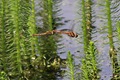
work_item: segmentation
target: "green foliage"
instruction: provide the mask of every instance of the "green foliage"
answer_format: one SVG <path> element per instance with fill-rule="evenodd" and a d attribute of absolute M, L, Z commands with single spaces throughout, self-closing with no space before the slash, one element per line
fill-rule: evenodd
<path fill-rule="evenodd" d="M 117 30 L 118 38 L 120 41 L 120 21 L 118 21 L 117 24 Z"/>
<path fill-rule="evenodd" d="M 42 37 L 42 35 L 39 39 L 39 43 L 41 44 L 39 44 L 41 48 L 40 49 L 40 50 L 42 54 L 41 55 L 43 56 L 42 59 L 45 60 L 45 66 L 50 65 L 50 64 L 54 59 L 57 55 L 56 52 L 56 46 L 54 36 L 50 35 L 52 36 L 47 35 L 49 36 L 45 35 L 47 36 Z M 53 0 L 42 0 L 41 2 L 44 4 L 41 4 L 41 8 L 42 8 L 40 12 L 40 17 L 42 17 L 42 22 L 41 20 L 42 24 L 39 24 L 43 26 L 44 27 L 40 28 L 39 32 L 44 32 L 49 30 L 53 30 L 54 27 L 53 22 L 53 14 L 54 16 L 53 11 L 53 7 L 54 3 L 53 5 Z"/>
<path fill-rule="evenodd" d="M 113 40 L 113 31 L 112 27 L 113 29 L 112 24 L 111 15 L 111 11 L 110 7 L 111 3 L 110 0 L 106 0 L 106 12 L 107 18 L 107 22 L 108 26 L 107 24 L 108 28 L 108 34 L 110 47 L 110 50 L 113 50 L 114 49 Z"/>
<path fill-rule="evenodd" d="M 30 36 L 28 36 L 31 50 L 30 50 L 32 54 L 31 57 L 31 59 L 34 59 L 36 54 L 40 54 L 40 51 L 38 43 L 38 38 L 31 35 L 38 33 L 37 32 L 36 24 L 35 11 L 35 1 L 33 0 L 30 1 L 31 9 L 29 10 L 30 14 L 28 18 L 28 22 L 27 23 L 28 27 L 28 31 L 27 31 L 29 35 Z"/>
<path fill-rule="evenodd" d="M 8 77 L 7 76 L 5 72 L 3 71 L 1 71 L 0 74 L 0 80 L 10 80 L 6 78 Z"/>
<path fill-rule="evenodd" d="M 35 37 L 31 35 L 41 32 L 45 32 L 44 31 L 56 29 L 57 26 L 62 25 L 64 24 L 59 22 L 64 18 L 58 15 L 59 12 L 60 14 L 60 10 L 59 8 L 61 0 L 40 0 L 40 11 L 39 16 L 41 17 L 40 24 L 42 26 L 38 26 L 37 27 L 36 22 L 36 21 L 35 0 L 0 0 L 0 72 L 0 80 L 35 80 L 39 79 L 41 80 L 56 79 L 56 75 L 55 73 L 60 70 L 61 60 L 57 55 L 57 49 L 56 42 L 53 35 L 45 36 Z M 91 39 L 92 23 L 91 18 L 92 20 L 92 7 L 91 9 L 92 4 L 92 0 L 81 0 L 81 4 L 80 5 L 82 6 L 81 10 L 82 22 L 81 20 L 83 34 L 84 48 L 84 57 L 82 60 L 82 65 L 80 70 L 81 72 L 81 76 L 82 80 L 97 80 L 100 78 L 98 73 L 99 69 L 98 68 L 97 57 L 96 55 L 97 51 L 95 47 L 94 42 L 90 41 Z M 120 70 L 117 61 L 116 53 L 114 49 L 113 38 L 113 25 L 111 7 L 112 4 L 110 0 L 105 0 L 106 5 L 101 6 L 105 6 L 107 19 L 108 36 L 109 40 L 111 54 L 110 52 L 110 58 L 112 55 L 113 75 L 113 80 L 115 79 L 119 79 L 119 74 Z M 68 52 L 67 59 L 68 72 L 70 80 L 74 80 L 76 79 L 75 74 L 76 76 L 75 67 L 75 61 L 70 52 Z M 118 20 L 117 22 L 117 29 L 119 40 L 120 38 L 120 23 Z M 117 5 L 115 8 L 119 7 Z"/>
<path fill-rule="evenodd" d="M 117 69 L 119 65 L 118 66 L 117 54 L 114 47 L 113 38 L 113 30 L 112 21 L 111 14 L 111 10 L 110 5 L 111 7 L 111 1 L 110 0 L 106 0 L 106 10 L 107 18 L 107 22 L 108 26 L 107 24 L 108 28 L 108 35 L 110 48 L 110 57 L 112 62 L 113 74 L 113 79 L 115 79 L 115 76 L 114 75 L 118 74 L 118 73 Z"/>
<path fill-rule="evenodd" d="M 120 74 L 119 76 L 120 70 L 120 65 L 119 67 L 120 63 L 119 57 L 117 63 L 118 61 L 118 65 L 115 65 L 113 73 L 114 74 L 112 79 L 120 79 Z M 120 21 L 117 21 L 116 28 L 117 26 L 117 31 L 118 41 L 119 39 L 120 41 Z M 118 51 L 118 56 L 119 54 L 119 49 Z M 119 40 L 118 42 L 118 44 L 119 44 Z M 119 47 L 120 47 L 120 46 L 117 46 Z M 115 61 L 115 63 L 116 63 L 116 62 Z"/>
<path fill-rule="evenodd" d="M 18 65 L 16 67 L 16 68 L 18 71 L 18 73 L 22 73 L 22 69 L 21 58 L 20 43 L 21 41 L 20 37 L 21 29 L 20 14 L 20 0 L 15 0 L 17 1 L 11 1 L 11 3 L 12 3 L 10 8 L 11 10 L 11 19 L 14 33 L 13 31 L 13 36 L 14 38 L 13 39 L 14 43 L 13 41 L 15 51 L 12 53 L 14 56 L 14 58 L 12 55 L 12 59 L 16 59 L 17 60 L 13 63 Z"/>
<path fill-rule="evenodd" d="M 82 23 L 83 29 L 83 33 L 84 41 L 83 39 L 84 43 L 84 51 L 86 54 L 88 43 L 88 39 L 87 35 L 88 35 L 86 22 L 87 20 L 86 19 L 86 15 L 85 2 L 86 1 L 82 0 L 81 4 L 82 6 Z"/>
<path fill-rule="evenodd" d="M 90 74 L 92 74 L 90 76 L 92 77 L 90 78 L 98 79 L 99 78 L 98 75 L 98 66 L 96 65 L 98 65 L 96 57 L 98 57 L 96 55 L 97 51 L 96 51 L 94 43 L 91 41 L 90 40 L 88 51 L 88 57 L 86 54 L 86 59 L 89 59 L 87 60 L 89 64 L 90 63 L 91 67 L 90 69 L 91 69 L 90 73 L 91 72 Z M 89 62 L 89 61 L 90 61 L 90 62 Z"/>
<path fill-rule="evenodd" d="M 0 57 L 1 64 L 0 62 L 1 69 L 3 69 L 8 76 L 6 77 L 12 77 L 12 79 L 21 79 L 26 77 L 29 78 L 26 76 L 31 75 L 27 73 L 26 74 L 27 70 L 31 70 L 30 67 L 31 64 L 30 59 L 30 54 L 35 55 L 35 50 L 39 50 L 38 49 L 33 47 L 36 46 L 38 44 L 36 40 L 37 38 L 32 37 L 32 34 L 37 32 L 36 31 L 35 24 L 36 24 L 35 19 L 34 4 L 34 0 L 33 2 L 31 1 L 23 0 L 25 1 L 17 0 L 16 1 L 10 0 L 0 0 L 0 19 L 0 34 L 0 43 L 2 46 L 0 48 Z M 25 76 L 23 77 L 22 78 L 22 73 Z M 30 42 L 32 44 L 32 48 L 30 44 Z M 31 5 L 31 9 L 30 7 Z M 38 54 L 38 51 L 37 52 Z"/>
<path fill-rule="evenodd" d="M 53 28 L 53 24 L 52 26 L 53 20 L 53 1 L 52 0 L 48 0 L 48 10 L 49 8 L 48 13 L 48 21 L 50 30 L 54 29 Z"/>
<path fill-rule="evenodd" d="M 91 38 L 91 32 L 92 28 L 91 24 L 92 26 L 91 22 L 92 24 L 91 17 L 91 13 L 92 15 L 91 11 L 92 13 L 91 8 L 92 4 L 91 0 L 82 0 L 81 3 L 82 8 L 81 11 L 82 15 L 81 13 L 82 17 L 82 27 L 83 35 L 83 39 L 84 43 L 83 41 L 84 45 L 84 53 L 88 53 L 86 52 L 87 50 L 87 46 L 89 45 L 89 41 Z"/>
<path fill-rule="evenodd" d="M 80 70 L 82 70 L 81 76 L 82 80 L 89 80 L 89 72 L 87 68 L 86 59 L 82 59 L 82 65 Z"/>
<path fill-rule="evenodd" d="M 1 64 L 0 65 L 1 67 L 4 66 L 4 69 L 6 71 L 6 67 L 8 66 L 5 64 L 4 63 L 6 63 L 5 57 L 6 58 L 6 55 L 5 54 L 8 52 L 6 51 L 7 48 L 9 51 L 8 46 L 5 44 L 10 42 L 7 41 L 7 39 L 9 40 L 10 39 L 10 37 L 9 38 L 5 35 L 5 32 L 7 32 L 9 30 L 4 27 L 8 27 L 5 25 L 8 20 L 7 19 L 8 18 L 8 15 L 5 15 L 8 12 L 8 7 L 6 6 L 7 5 L 7 2 L 5 0 L 0 1 L 0 44 L 1 46 L 0 46 L 0 52 L 1 54 L 0 54 L 0 57 L 3 57 L 4 59 L 0 59 L 0 62 Z M 6 39 L 6 37 L 8 38 Z M 7 21 L 6 21 L 7 20 Z M 3 64 L 3 65 L 2 64 Z"/>
<path fill-rule="evenodd" d="M 88 49 L 88 54 L 86 54 L 84 59 L 82 59 L 82 64 L 81 68 L 82 72 L 82 76 L 83 80 L 89 80 L 93 79 L 94 80 L 99 79 L 98 72 L 98 66 L 96 65 L 98 65 L 96 57 L 96 50 L 93 42 L 91 41 L 90 41 Z"/>
<path fill-rule="evenodd" d="M 74 60 L 71 53 L 69 52 L 68 51 L 67 60 L 67 65 L 69 69 L 68 72 L 70 80 L 75 80 L 75 70 L 74 65 L 75 67 Z"/>

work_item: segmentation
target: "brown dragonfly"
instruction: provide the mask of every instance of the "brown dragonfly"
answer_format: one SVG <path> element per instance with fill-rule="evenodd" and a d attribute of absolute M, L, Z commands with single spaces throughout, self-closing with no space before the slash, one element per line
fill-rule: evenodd
<path fill-rule="evenodd" d="M 37 34 L 33 34 L 33 36 L 40 36 L 52 34 L 67 34 L 68 36 L 77 38 L 78 36 L 79 35 L 71 30 L 67 29 L 62 29 L 64 30 L 57 30 L 47 31 L 43 33 Z"/>

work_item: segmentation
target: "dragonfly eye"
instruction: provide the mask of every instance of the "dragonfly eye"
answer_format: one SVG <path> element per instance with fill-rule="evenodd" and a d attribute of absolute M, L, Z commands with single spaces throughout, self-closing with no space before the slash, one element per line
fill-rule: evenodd
<path fill-rule="evenodd" d="M 78 37 L 77 33 L 75 37 L 77 38 Z"/>

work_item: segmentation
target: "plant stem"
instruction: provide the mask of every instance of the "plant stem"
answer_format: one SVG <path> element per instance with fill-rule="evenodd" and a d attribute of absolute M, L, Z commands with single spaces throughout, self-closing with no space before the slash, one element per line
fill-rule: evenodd
<path fill-rule="evenodd" d="M 75 75 L 74 66 L 74 61 L 72 56 L 70 52 L 68 52 L 67 59 L 68 66 L 70 71 L 69 70 L 70 75 L 69 73 L 70 77 L 70 80 L 75 80 L 75 78 L 74 73 Z"/>
<path fill-rule="evenodd" d="M 4 0 L 2 0 L 2 5 L 1 6 L 2 8 L 0 16 L 1 16 L 1 23 L 0 21 L 1 25 L 1 43 L 0 41 L 1 45 L 1 50 L 3 51 L 1 51 L 3 55 L 7 55 L 6 54 L 6 45 L 5 40 L 6 42 L 5 35 L 5 7 L 6 1 Z M 4 61 L 3 64 L 4 68 L 3 66 L 4 70 L 5 72 L 6 70 L 6 65 Z M 6 60 L 5 57 L 6 56 L 3 56 L 4 59 L 2 60 Z"/>
<path fill-rule="evenodd" d="M 111 4 L 110 0 L 106 0 L 106 8 L 107 20 L 108 26 L 107 24 L 108 28 L 108 35 L 110 48 L 110 52 L 109 52 L 111 60 L 112 60 L 113 76 L 113 79 L 115 74 L 116 74 L 118 65 L 117 56 L 117 54 L 114 47 L 113 38 L 113 30 L 112 25 L 111 14 L 111 10 L 110 6 Z"/>
<path fill-rule="evenodd" d="M 108 35 L 110 43 L 110 50 L 112 51 L 114 49 L 113 40 L 113 35 L 112 26 L 111 13 L 110 5 L 111 5 L 109 0 L 106 0 L 106 9 L 108 22 Z"/>
<path fill-rule="evenodd" d="M 83 32 L 84 42 L 84 52 L 86 53 L 88 45 L 88 38 L 87 35 L 88 37 L 87 33 L 88 34 L 87 30 L 86 19 L 86 15 L 85 2 L 86 1 L 82 0 L 82 22 L 83 26 L 82 24 L 83 28 Z"/>
<path fill-rule="evenodd" d="M 53 13 L 52 8 L 53 10 L 52 6 L 53 4 L 52 0 L 48 0 L 48 20 L 49 24 L 48 22 L 50 30 L 54 29 L 53 28 L 53 24 L 52 26 L 53 20 L 52 16 L 53 18 L 52 14 L 53 15 L 52 11 Z"/>

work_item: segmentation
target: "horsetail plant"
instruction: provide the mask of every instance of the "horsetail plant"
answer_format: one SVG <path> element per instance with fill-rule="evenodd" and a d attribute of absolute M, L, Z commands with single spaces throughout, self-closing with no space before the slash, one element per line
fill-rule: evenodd
<path fill-rule="evenodd" d="M 110 44 L 109 42 L 110 46 L 110 50 L 113 51 L 114 50 L 113 39 L 113 33 L 112 29 L 113 31 L 112 26 L 111 13 L 110 4 L 111 6 L 110 2 L 111 4 L 110 0 L 106 0 L 106 8 L 107 20 L 108 33 L 109 40 Z"/>
<path fill-rule="evenodd" d="M 116 28 L 117 26 L 117 31 L 118 39 L 119 41 L 120 39 L 120 21 L 117 21 Z M 120 74 L 119 76 L 120 70 L 120 66 L 118 66 L 117 67 L 116 72 L 117 76 L 116 74 L 117 77 L 114 79 L 120 79 Z M 120 65 L 120 59 L 118 57 L 118 64 Z M 118 40 L 118 45 L 119 43 L 119 42 Z M 119 49 L 118 52 L 119 54 Z M 119 45 L 118 48 L 119 47 L 120 47 Z"/>
<path fill-rule="evenodd" d="M 83 32 L 84 41 L 83 39 L 84 43 L 84 53 L 86 53 L 88 44 L 88 40 L 89 41 L 87 36 L 88 36 L 87 28 L 86 21 L 86 13 L 85 4 L 85 0 L 82 0 L 81 4 L 82 6 L 82 24 L 83 28 L 82 26 Z"/>
<path fill-rule="evenodd" d="M 42 18 L 42 23 L 43 27 L 39 30 L 42 30 L 38 32 L 46 31 L 50 31 L 53 30 L 54 25 L 52 24 L 54 23 L 53 20 L 53 15 L 55 15 L 53 11 L 53 8 L 54 4 L 52 4 L 56 1 L 50 0 L 42 0 L 43 4 L 41 4 L 42 8 L 41 6 L 42 10 L 40 12 L 41 15 L 40 15 Z M 57 55 L 56 52 L 56 46 L 55 42 L 54 37 L 53 35 L 49 36 L 45 36 L 40 38 L 40 43 L 42 44 L 40 44 L 42 48 L 41 47 L 41 51 L 44 56 L 45 59 L 46 57 L 45 61 L 46 59 L 45 63 L 46 62 L 45 64 L 49 63 L 49 60 L 47 63 L 46 61 L 50 59 L 51 60 L 51 55 L 54 55 L 52 57 L 55 57 Z M 51 47 L 53 48 L 50 48 Z"/>
<path fill-rule="evenodd" d="M 92 23 L 91 18 L 91 9 L 92 1 L 90 0 L 82 0 L 81 4 L 82 6 L 82 24 L 83 28 L 82 26 L 83 30 L 83 36 L 84 40 L 83 38 L 84 44 L 84 50 L 85 56 L 83 60 L 82 61 L 82 76 L 83 80 L 87 80 L 95 78 L 93 79 L 97 79 L 97 70 L 98 72 L 96 58 L 95 53 L 96 53 L 93 42 L 90 41 L 91 37 L 92 24 L 90 23 Z"/>
<path fill-rule="evenodd" d="M 82 67 L 81 65 L 82 75 L 81 76 L 83 80 L 89 80 L 94 79 L 95 80 L 100 78 L 98 75 L 98 70 L 97 65 L 98 65 L 96 57 L 96 50 L 93 42 L 91 41 L 90 41 L 88 49 L 88 54 L 86 54 L 86 55 L 82 60 Z"/>
<path fill-rule="evenodd" d="M 2 1 L 0 0 L 0 4 L 1 4 L 0 9 L 0 20 L 2 21 L 0 25 L 1 30 L 0 31 L 1 34 L 2 32 L 2 36 L 0 33 L 0 36 L 1 37 L 3 38 L 0 38 L 0 43 L 4 44 L 5 45 L 2 45 L 2 49 L 0 45 L 0 52 L 2 53 L 2 57 L 1 61 L 2 65 L 4 63 L 5 65 L 3 67 L 7 70 L 4 70 L 8 76 L 8 77 L 10 76 L 14 76 L 19 75 L 18 77 L 14 77 L 11 79 L 19 78 L 19 79 L 23 78 L 21 77 L 24 72 L 23 69 L 28 66 L 31 64 L 29 64 L 28 63 L 26 67 L 25 65 L 26 65 L 25 59 L 26 55 L 28 55 L 27 51 L 28 52 L 30 52 L 26 49 L 31 49 L 29 48 L 31 47 L 27 48 L 28 42 L 28 40 L 26 40 L 26 35 L 28 35 L 27 30 L 28 27 L 26 27 L 27 25 L 29 10 L 30 9 L 28 4 L 26 3 L 29 1 L 23 1 L 19 0 L 13 1 L 14 0 L 9 0 L 10 4 L 9 5 L 8 0 L 6 1 L 7 0 L 2 0 Z M 25 5 L 21 4 L 24 3 L 23 2 L 27 4 Z M 9 62 L 4 62 L 4 61 L 8 61 Z M 5 40 L 4 41 L 4 42 L 1 41 Z M 5 67 L 6 64 L 7 67 Z M 27 10 L 28 12 L 28 13 L 27 14 Z M 5 47 L 5 52 L 4 50 Z M 21 62 L 24 61 L 23 63 Z M 24 33 L 26 34 L 23 34 Z M 28 60 L 28 57 L 27 58 Z M 29 60 L 28 62 L 29 63 Z"/>
<path fill-rule="evenodd" d="M 80 69 L 82 72 L 81 71 L 81 76 L 82 80 L 89 80 L 89 73 L 86 62 L 86 61 L 85 57 L 83 60 L 82 58 L 82 65 Z"/>
<path fill-rule="evenodd" d="M 22 38 L 21 42 L 22 44 L 21 45 L 22 55 L 29 55 L 27 54 L 29 51 L 29 47 L 30 49 L 29 43 L 28 39 L 29 41 L 28 37 L 29 38 L 28 34 L 29 36 L 28 29 L 28 24 L 27 26 L 29 15 L 30 17 L 30 8 L 31 4 L 30 6 L 30 1 L 24 0 L 25 1 L 20 1 L 20 7 L 21 5 L 20 13 L 22 13 L 21 17 L 20 15 L 22 25 L 21 38 Z"/>
<path fill-rule="evenodd" d="M 82 0 L 81 4 L 82 6 L 82 11 L 81 9 L 82 13 L 81 16 L 82 14 L 82 25 L 83 35 L 83 39 L 84 43 L 83 41 L 84 45 L 84 53 L 87 53 L 87 49 L 89 44 L 89 40 L 91 39 L 91 27 L 92 29 L 91 25 L 92 21 L 91 23 L 91 2 L 92 4 L 91 0 Z"/>
<path fill-rule="evenodd" d="M 30 45 L 31 43 L 30 47 L 31 45 L 32 58 L 36 57 L 35 56 L 36 51 L 38 51 L 37 53 L 39 53 L 39 50 L 37 49 L 38 47 L 38 41 L 36 37 L 32 36 L 33 34 L 37 33 L 36 23 L 35 12 L 35 1 L 33 0 L 31 0 L 31 8 L 30 13 L 32 14 L 29 15 L 28 22 L 27 24 L 29 29 L 28 30 L 30 37 L 29 35 Z"/>
<path fill-rule="evenodd" d="M 21 42 L 20 44 L 21 38 L 20 36 L 21 32 L 22 29 L 21 28 L 20 15 L 20 0 L 15 0 L 17 1 L 10 0 L 11 2 L 11 7 L 10 5 L 11 11 L 11 18 L 13 25 L 14 33 L 13 31 L 14 40 L 15 50 L 13 54 L 15 55 L 13 55 L 15 59 L 16 57 L 15 63 L 13 64 L 17 64 L 16 68 L 18 71 L 18 73 L 22 73 L 22 67 L 21 56 L 21 52 L 20 48 L 22 48 L 20 46 Z"/>
<path fill-rule="evenodd" d="M 110 48 L 110 52 L 109 52 L 111 60 L 112 60 L 113 76 L 113 80 L 115 77 L 114 75 L 118 74 L 115 72 L 117 72 L 118 64 L 117 58 L 117 54 L 114 47 L 113 38 L 113 29 L 111 15 L 111 10 L 110 5 L 111 7 L 111 1 L 109 0 L 105 0 L 106 4 L 106 10 L 107 20 L 108 34 L 109 42 Z"/>
<path fill-rule="evenodd" d="M 120 21 L 117 21 L 117 30 L 118 38 L 120 41 Z"/>
<path fill-rule="evenodd" d="M 45 80 L 52 79 L 52 80 L 56 78 L 56 72 L 60 71 L 61 58 L 57 55 L 57 48 L 55 42 L 54 36 L 52 35 L 48 35 L 36 37 L 32 35 L 41 32 L 52 30 L 56 28 L 56 24 L 58 27 L 62 18 L 58 18 L 58 14 L 56 18 L 56 13 L 60 11 L 59 7 L 60 6 L 56 4 L 61 2 L 61 0 L 37 0 L 38 2 L 40 1 L 40 7 L 39 12 L 41 14 L 37 14 L 40 18 L 41 19 L 39 23 L 40 25 L 38 28 L 36 25 L 36 20 L 35 15 L 36 17 L 35 8 L 35 0 L 0 0 L 0 72 L 0 79 L 4 80 L 8 79 L 9 80 L 36 80 L 41 79 Z M 92 6 L 92 0 L 81 0 L 81 4 L 80 5 L 82 6 L 81 10 L 82 22 L 81 20 L 83 34 L 84 54 L 84 56 L 81 62 L 82 64 L 80 70 L 80 75 L 81 80 L 99 80 L 98 68 L 97 57 L 96 55 L 97 51 L 93 41 L 91 41 L 92 23 Z M 113 76 L 112 80 L 119 79 L 119 68 L 116 56 L 117 56 L 114 48 L 113 33 L 112 29 L 113 31 L 111 12 L 111 0 L 105 0 L 106 6 L 105 5 L 106 10 L 107 20 L 108 35 L 110 48 L 110 57 L 112 60 Z M 76 80 L 77 76 L 76 78 L 75 63 L 74 59 L 71 54 L 72 53 L 68 52 L 67 59 L 67 64 L 69 72 L 68 72 L 70 80 Z M 120 21 L 118 21 L 117 24 L 117 29 L 119 40 L 120 38 Z M 116 0 L 116 3 L 120 1 Z M 56 11 L 53 9 L 57 9 Z M 58 25 L 57 23 L 58 20 Z"/>
<path fill-rule="evenodd" d="M 7 63 L 4 61 L 6 61 L 5 57 L 6 59 L 6 54 L 5 56 L 6 52 L 6 46 L 7 48 L 6 44 L 6 40 L 5 35 L 6 37 L 5 33 L 6 35 L 5 31 L 5 27 L 6 19 L 5 21 L 6 16 L 5 16 L 7 8 L 6 10 L 6 4 L 7 4 L 6 0 L 3 0 L 1 1 L 0 2 L 1 7 L 0 5 L 1 9 L 0 7 L 0 46 L 1 44 L 0 49 L 0 53 L 2 53 L 2 55 L 0 55 L 0 57 L 3 57 L 4 59 L 0 59 L 0 63 L 3 64 L 3 68 L 5 68 L 2 70 L 7 71 L 6 68 L 7 67 L 5 63 Z M 1 68 L 1 64 L 0 66 Z"/>
<path fill-rule="evenodd" d="M 52 17 L 53 13 L 53 0 L 48 0 L 48 21 L 50 30 L 54 29 L 53 28 L 53 24 L 52 26 L 53 20 L 53 15 Z"/>
<path fill-rule="evenodd" d="M 87 36 L 90 41 L 91 37 L 92 26 L 91 22 L 92 24 L 91 18 L 92 20 L 92 12 L 91 14 L 92 10 L 91 11 L 92 7 L 91 9 L 92 3 L 92 1 L 91 0 L 87 0 L 85 1 L 85 5 L 86 13 L 85 11 L 86 21 L 86 25 L 88 33 L 87 35 L 89 36 Z"/>
<path fill-rule="evenodd" d="M 67 58 L 67 64 L 69 71 L 68 73 L 70 80 L 75 80 L 75 70 L 74 65 L 75 67 L 74 60 L 71 53 L 69 52 L 68 51 Z"/>
<path fill-rule="evenodd" d="M 89 44 L 88 53 L 89 53 L 87 57 L 86 55 L 86 59 L 89 59 L 87 60 L 89 65 L 89 63 L 90 63 L 91 69 L 90 70 L 90 74 L 91 78 L 96 79 L 98 79 L 99 78 L 98 73 L 98 68 L 97 57 L 96 59 L 97 55 L 96 57 L 97 53 L 96 55 L 97 51 L 95 48 L 95 46 L 93 42 L 91 40 Z M 89 62 L 89 61 L 90 61 L 90 62 Z"/>

